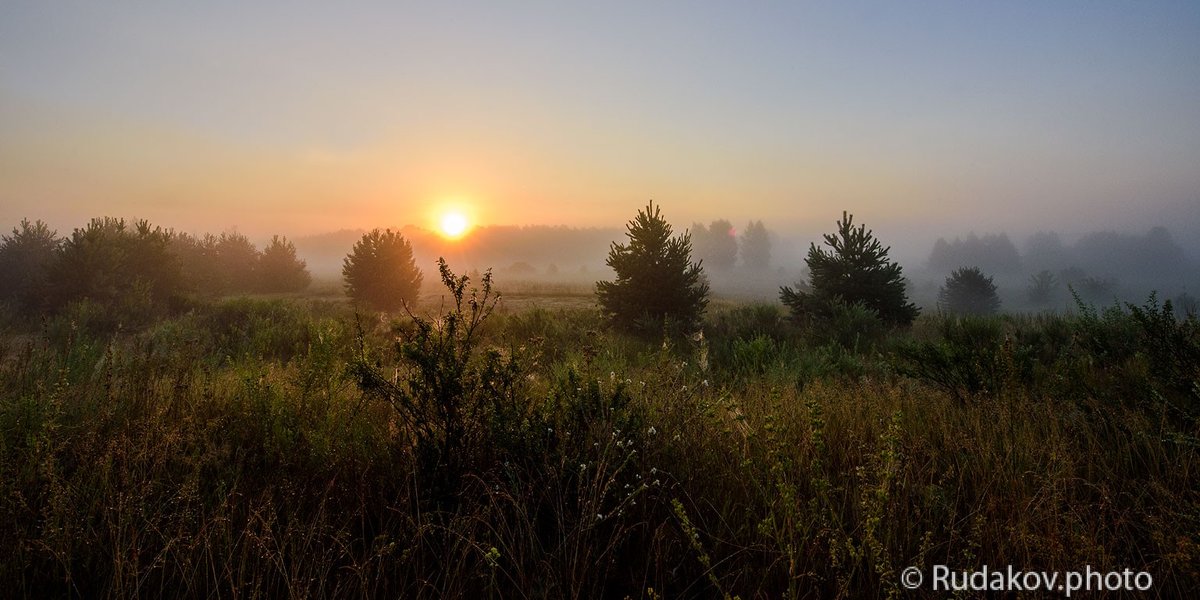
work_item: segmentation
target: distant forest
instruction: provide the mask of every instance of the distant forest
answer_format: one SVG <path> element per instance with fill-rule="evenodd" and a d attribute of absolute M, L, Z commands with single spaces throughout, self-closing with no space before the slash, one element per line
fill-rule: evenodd
<path fill-rule="evenodd" d="M 8 301 L 45 307 L 64 305 L 73 297 L 120 296 L 115 289 L 138 284 L 137 297 L 166 296 L 176 290 L 212 295 L 304 290 L 312 275 L 325 280 L 340 280 L 343 260 L 365 230 L 344 230 L 289 239 L 277 236 L 257 247 L 247 236 L 234 232 L 192 235 L 139 222 L 107 218 L 95 219 L 68 235 L 61 235 L 39 222 L 24 221 L 3 237 L 0 258 Z M 1004 233 L 937 238 L 924 264 L 903 264 L 911 295 L 919 306 L 935 310 L 942 282 L 955 270 L 971 268 L 994 280 L 1004 311 L 1070 309 L 1074 296 L 1095 304 L 1141 300 L 1152 290 L 1182 308 L 1193 307 L 1200 282 L 1200 268 L 1165 227 L 1155 227 L 1143 233 L 1093 232 L 1068 242 L 1058 232 L 1038 232 L 1016 244 Z M 625 239 L 619 228 L 575 228 L 564 226 L 485 226 L 474 229 L 465 238 L 452 241 L 421 227 L 407 226 L 399 231 L 411 243 L 418 266 L 429 270 L 439 256 L 460 269 L 493 269 L 501 279 L 561 280 L 589 284 L 606 276 L 605 258 L 612 243 Z M 703 261 L 705 276 L 717 294 L 773 299 L 781 287 L 805 278 L 802 256 L 778 249 L 803 247 L 784 232 L 768 230 L 762 221 L 749 221 L 744 227 L 724 218 L 707 224 L 694 223 L 689 227 L 694 259 Z M 150 275 L 169 258 L 179 265 L 181 281 L 162 284 Z"/>

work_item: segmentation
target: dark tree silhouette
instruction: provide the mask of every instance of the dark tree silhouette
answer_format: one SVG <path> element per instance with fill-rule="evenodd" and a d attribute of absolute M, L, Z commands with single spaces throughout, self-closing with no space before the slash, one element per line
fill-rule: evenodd
<path fill-rule="evenodd" d="M 273 236 L 271 241 L 262 252 L 259 258 L 258 270 L 260 287 L 263 291 L 272 292 L 291 292 L 303 290 L 311 283 L 311 276 L 307 269 L 305 261 L 298 258 L 294 244 L 285 237 Z"/>
<path fill-rule="evenodd" d="M 973 264 L 992 272 L 1013 273 L 1019 271 L 1021 264 L 1021 258 L 1015 246 L 1006 234 L 986 235 L 981 237 L 971 232 L 965 239 L 957 238 L 950 242 L 940 237 L 936 242 L 929 258 L 929 267 L 941 272 L 946 273 L 964 264 Z"/>
<path fill-rule="evenodd" d="M 1042 270 L 1031 277 L 1030 284 L 1027 290 L 1028 299 L 1032 304 L 1042 306 L 1048 304 L 1053 301 L 1058 292 L 1059 286 L 1059 282 L 1049 270 Z"/>
<path fill-rule="evenodd" d="M 755 270 L 765 270 L 769 268 L 770 260 L 770 242 L 767 230 L 761 220 L 750 222 L 743 233 L 740 241 L 742 261 L 745 267 Z"/>
<path fill-rule="evenodd" d="M 347 293 L 353 301 L 373 310 L 393 311 L 406 304 L 415 303 L 418 298 L 423 276 L 414 259 L 411 245 L 400 233 L 387 230 L 375 229 L 363 235 L 343 262 L 343 276 Z"/>
<path fill-rule="evenodd" d="M 938 295 L 939 307 L 946 312 L 969 315 L 990 315 L 998 311 L 1000 303 L 992 277 L 987 276 L 977 267 L 964 267 L 956 270 L 947 278 Z"/>
<path fill-rule="evenodd" d="M 124 220 L 105 217 L 94 219 L 83 229 L 76 229 L 65 242 L 48 272 L 47 300 L 54 309 L 75 301 L 88 300 L 103 307 L 113 325 L 127 322 L 141 322 L 168 309 L 183 289 L 179 264 L 169 248 L 171 234 L 159 227 L 153 227 L 146 221 L 137 221 L 131 229 Z"/>
<path fill-rule="evenodd" d="M 822 237 L 830 252 L 811 243 L 806 261 L 810 274 L 809 291 L 787 287 L 781 287 L 781 301 L 790 308 L 796 319 L 827 318 L 838 303 L 859 304 L 876 312 L 885 323 L 896 325 L 910 325 L 919 312 L 918 308 L 908 301 L 901 267 L 887 258 L 890 247 L 883 247 L 863 225 L 852 227 L 852 216 L 844 212 L 836 234 L 827 234 Z"/>
<path fill-rule="evenodd" d="M 252 242 L 243 234 L 236 232 L 227 232 L 221 234 L 216 240 L 213 251 L 216 263 L 222 276 L 221 293 L 245 293 L 257 289 L 258 276 L 256 272 L 259 260 L 259 252 Z"/>
<path fill-rule="evenodd" d="M 691 258 L 692 246 L 689 232 L 672 237 L 672 228 L 662 217 L 659 209 L 652 202 L 627 224 L 628 244 L 612 243 L 607 263 L 616 273 L 615 281 L 601 281 L 596 284 L 597 295 L 603 311 L 615 325 L 627 329 L 645 332 L 661 331 L 663 327 L 676 327 L 689 332 L 697 326 L 707 304 L 708 287 L 699 262 L 693 263 Z"/>
<path fill-rule="evenodd" d="M 730 270 L 735 266 L 738 250 L 736 233 L 731 223 L 727 220 L 721 219 L 712 222 L 708 228 L 698 223 L 694 224 L 691 233 L 696 256 L 709 268 L 720 270 Z"/>
<path fill-rule="evenodd" d="M 18 227 L 13 228 L 11 235 L 0 236 L 0 300 L 22 311 L 35 311 L 41 303 L 41 293 L 47 282 L 46 277 L 48 267 L 52 262 L 61 243 L 56 231 L 52 230 L 43 222 L 39 220 L 32 223 L 23 218 Z"/>
<path fill-rule="evenodd" d="M 185 288 L 192 293 L 214 296 L 225 292 L 228 287 L 225 276 L 216 256 L 217 237 L 210 234 L 199 237 L 178 231 L 172 235 L 169 248 L 179 264 Z"/>

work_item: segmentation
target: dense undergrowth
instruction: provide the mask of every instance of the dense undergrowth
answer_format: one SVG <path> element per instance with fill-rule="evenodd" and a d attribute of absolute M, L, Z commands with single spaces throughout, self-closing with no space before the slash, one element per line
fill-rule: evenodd
<path fill-rule="evenodd" d="M 897 577 L 905 566 L 997 567 L 1055 570 L 1132 568 L 1152 572 L 1157 595 L 1184 598 L 1200 591 L 1200 326 L 1155 303 L 1074 314 L 957 319 L 923 316 L 910 331 L 884 331 L 849 306 L 820 327 L 799 331 L 774 306 L 739 306 L 713 311 L 700 334 L 682 340 L 639 339 L 608 331 L 594 311 L 496 310 L 486 280 L 479 291 L 445 271 L 448 290 L 441 312 L 383 320 L 338 305 L 242 299 L 204 305 L 133 331 L 117 328 L 83 304 L 31 331 L 12 324 L 0 362 L 0 578 L 16 596 L 135 597 L 886 597 L 905 593 Z"/>

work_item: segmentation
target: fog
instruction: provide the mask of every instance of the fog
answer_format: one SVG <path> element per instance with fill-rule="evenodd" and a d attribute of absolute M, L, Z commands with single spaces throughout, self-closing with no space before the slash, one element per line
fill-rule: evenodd
<path fill-rule="evenodd" d="M 1143 229 L 1109 228 L 1079 233 L 1051 230 L 982 233 L 948 230 L 939 232 L 931 225 L 896 236 L 901 227 L 878 227 L 862 215 L 854 215 L 856 224 L 865 224 L 884 245 L 891 246 L 890 257 L 903 266 L 914 302 L 928 310 L 936 310 L 937 291 L 954 269 L 977 266 L 995 280 L 1005 311 L 1063 310 L 1074 307 L 1071 289 L 1085 302 L 1106 305 L 1116 301 L 1143 302 L 1153 290 L 1164 300 L 1200 290 L 1200 257 L 1195 246 L 1196 231 L 1159 225 Z M 433 231 L 413 226 L 397 227 L 412 242 L 419 266 L 430 272 L 437 258 L 444 257 L 454 268 L 472 272 L 491 269 L 499 282 L 556 282 L 582 286 L 613 276 L 605 263 L 611 243 L 628 241 L 623 227 L 585 228 L 538 226 L 481 226 L 463 240 L 447 240 Z M 744 229 L 750 220 L 721 219 L 709 224 L 675 225 L 676 235 L 686 231 L 693 241 L 693 258 L 702 261 L 713 292 L 718 297 L 775 302 L 779 287 L 806 280 L 805 260 L 810 244 L 824 244 L 821 235 L 835 230 L 835 215 L 822 232 L 800 233 L 776 228 L 765 220 L 770 257 L 765 267 L 747 265 Z M 343 258 L 365 230 L 344 230 L 294 238 L 299 252 L 317 278 L 339 278 Z M 1050 303 L 1036 303 L 1028 298 L 1033 276 L 1046 270 L 1056 280 Z"/>

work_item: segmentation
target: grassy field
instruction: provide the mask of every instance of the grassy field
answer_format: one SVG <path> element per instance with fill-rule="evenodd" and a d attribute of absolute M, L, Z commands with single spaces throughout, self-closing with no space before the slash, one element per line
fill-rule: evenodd
<path fill-rule="evenodd" d="M 589 290 L 513 284 L 494 313 L 485 297 L 426 296 L 417 317 L 354 313 L 332 287 L 301 297 L 231 299 L 203 303 L 142 328 L 115 328 L 84 304 L 39 324 L 7 321 L 0 376 L 0 578 L 15 597 L 704 597 L 778 598 L 947 596 L 927 589 L 908 592 L 899 577 L 904 568 L 992 569 L 1146 571 L 1154 577 L 1150 596 L 1189 597 L 1200 591 L 1200 327 L 1155 305 L 1053 315 L 960 319 L 923 315 L 910 331 L 883 331 L 848 319 L 805 330 L 787 322 L 778 306 L 714 302 L 700 334 L 678 339 L 642 339 L 615 332 L 602 323 Z"/>

